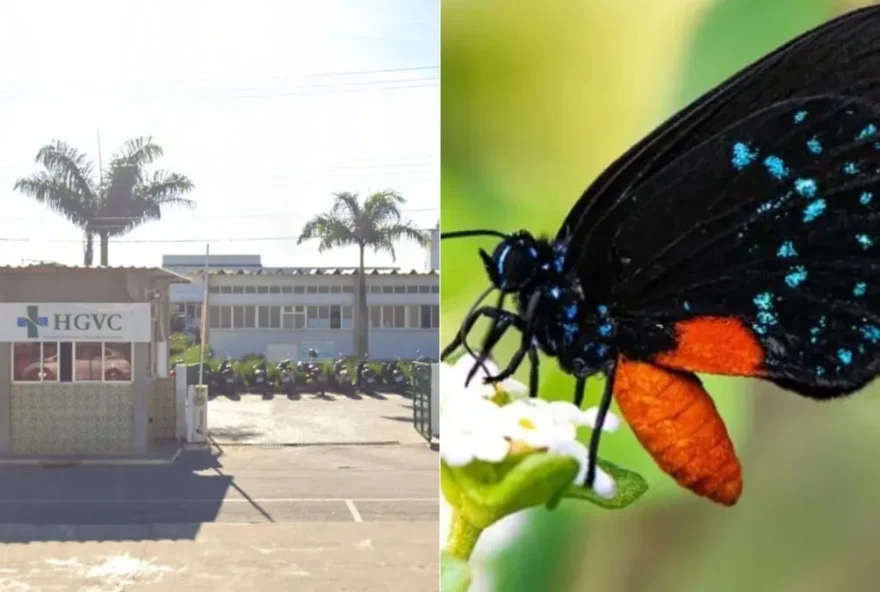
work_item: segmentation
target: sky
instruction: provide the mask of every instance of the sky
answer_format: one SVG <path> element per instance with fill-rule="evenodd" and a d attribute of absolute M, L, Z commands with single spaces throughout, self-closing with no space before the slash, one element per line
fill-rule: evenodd
<path fill-rule="evenodd" d="M 82 231 L 33 199 L 13 191 L 15 180 L 41 170 L 33 160 L 40 147 L 57 138 L 68 142 L 97 161 L 99 145 L 103 164 L 129 137 L 152 136 L 165 153 L 152 167 L 182 173 L 194 181 L 195 210 L 166 210 L 162 218 L 110 242 L 110 265 L 161 265 L 162 254 L 202 254 L 208 242 L 212 254 L 260 254 L 266 266 L 357 266 L 357 250 L 343 249 L 318 254 L 316 244 L 296 245 L 296 236 L 307 219 L 330 208 L 334 192 L 396 189 L 407 199 L 404 215 L 420 228 L 433 228 L 439 220 L 439 1 L 433 0 L 294 0 L 114 2 L 110 0 L 42 1 L 0 3 L 0 124 L 0 265 L 20 265 L 42 260 L 82 265 Z M 367 264 L 424 269 L 427 254 L 405 242 L 398 247 L 396 264 L 386 254 L 367 254 Z"/>

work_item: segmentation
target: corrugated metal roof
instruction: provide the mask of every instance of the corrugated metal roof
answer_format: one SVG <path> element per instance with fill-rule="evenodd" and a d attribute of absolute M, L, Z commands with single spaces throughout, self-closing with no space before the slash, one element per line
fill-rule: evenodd
<path fill-rule="evenodd" d="M 208 275 L 265 275 L 282 276 L 305 275 L 357 275 L 357 268 L 262 268 L 258 269 L 236 268 L 209 268 Z M 417 276 L 435 276 L 439 274 L 436 270 L 428 271 L 390 269 L 384 268 L 365 268 L 365 275 L 394 275 Z M 201 275 L 204 270 L 186 272 L 191 275 Z"/>
<path fill-rule="evenodd" d="M 8 270 L 13 271 L 63 270 L 104 271 L 122 271 L 151 272 L 170 276 L 185 281 L 191 281 L 189 278 L 174 271 L 157 266 L 105 266 L 97 265 L 88 267 L 81 265 L 68 265 L 56 263 L 37 263 L 33 264 L 23 265 L 18 266 L 10 265 L 0 266 L 0 271 Z"/>

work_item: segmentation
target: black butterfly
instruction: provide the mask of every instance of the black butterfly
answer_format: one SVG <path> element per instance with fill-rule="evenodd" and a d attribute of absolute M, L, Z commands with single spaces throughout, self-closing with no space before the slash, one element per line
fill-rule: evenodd
<path fill-rule="evenodd" d="M 587 486 L 593 483 L 601 426 L 614 395 L 625 418 L 661 467 L 688 488 L 723 504 L 736 503 L 742 488 L 740 468 L 724 426 L 694 372 L 759 377 L 813 399 L 827 399 L 858 391 L 880 372 L 880 7 L 870 7 L 846 14 L 797 38 L 728 80 L 667 121 L 606 169 L 575 204 L 555 238 L 534 238 L 527 230 L 511 234 L 483 230 L 443 233 L 443 238 L 494 234 L 502 239 L 492 254 L 480 251 L 492 288 L 501 291 L 496 306 L 474 307 L 442 358 L 459 348 L 479 316 L 493 320 L 471 377 L 510 326 L 522 332 L 521 347 L 492 383 L 509 377 L 528 355 L 531 363 L 530 394 L 536 397 L 539 348 L 576 378 L 574 402 L 581 405 L 586 378 L 600 371 L 609 376 L 591 442 Z M 516 301 L 516 313 L 503 309 L 507 295 Z"/>

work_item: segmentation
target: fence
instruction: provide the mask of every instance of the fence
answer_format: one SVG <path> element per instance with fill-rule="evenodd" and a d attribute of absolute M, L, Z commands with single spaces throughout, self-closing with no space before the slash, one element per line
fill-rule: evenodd
<path fill-rule="evenodd" d="M 439 368 L 437 364 L 414 362 L 412 366 L 412 373 L 411 390 L 413 405 L 413 424 L 417 432 L 429 442 L 432 442 L 433 438 L 439 437 L 438 412 L 439 389 L 437 372 Z"/>

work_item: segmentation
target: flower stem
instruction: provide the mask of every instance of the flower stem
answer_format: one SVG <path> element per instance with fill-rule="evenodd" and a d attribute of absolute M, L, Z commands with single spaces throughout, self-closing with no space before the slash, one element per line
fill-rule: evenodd
<path fill-rule="evenodd" d="M 483 529 L 476 527 L 462 514 L 460 510 L 455 510 L 452 517 L 451 526 L 447 543 L 447 551 L 453 556 L 464 561 L 468 561 L 477 543 L 479 537 Z"/>

